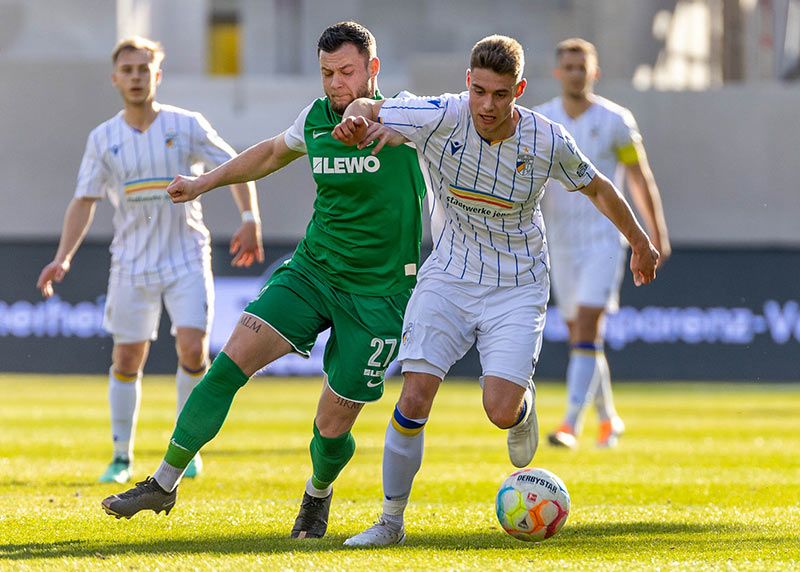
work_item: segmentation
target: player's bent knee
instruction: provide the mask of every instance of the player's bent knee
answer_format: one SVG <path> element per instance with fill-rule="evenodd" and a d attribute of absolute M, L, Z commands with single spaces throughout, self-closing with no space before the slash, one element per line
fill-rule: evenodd
<path fill-rule="evenodd" d="M 487 416 L 494 425 L 501 429 L 507 429 L 514 426 L 519 416 L 519 412 L 515 412 L 510 410 L 500 411 L 491 411 L 487 410 Z"/>
<path fill-rule="evenodd" d="M 126 344 L 119 344 L 115 346 L 112 355 L 112 364 L 115 371 L 122 374 L 130 375 L 134 375 L 142 369 L 147 352 L 147 345 L 145 341 L 144 343 Z"/>
<path fill-rule="evenodd" d="M 516 423 L 519 416 L 519 410 L 520 404 L 519 400 L 508 398 L 512 396 L 486 392 L 483 399 L 483 406 L 489 420 L 496 426 L 502 429 L 506 429 L 512 426 Z"/>
<path fill-rule="evenodd" d="M 201 342 L 197 344 L 192 344 L 182 347 L 179 346 L 178 351 L 180 363 L 186 368 L 193 371 L 201 368 L 207 359 L 207 354 L 204 346 Z"/>

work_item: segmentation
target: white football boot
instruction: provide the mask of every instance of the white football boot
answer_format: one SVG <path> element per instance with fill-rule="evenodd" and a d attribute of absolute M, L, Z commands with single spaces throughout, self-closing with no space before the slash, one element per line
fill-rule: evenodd
<path fill-rule="evenodd" d="M 354 536 L 347 539 L 344 543 L 345 546 L 354 547 L 377 547 L 404 544 L 406 537 L 403 526 L 396 528 L 382 518 L 374 524 L 364 531 Z"/>

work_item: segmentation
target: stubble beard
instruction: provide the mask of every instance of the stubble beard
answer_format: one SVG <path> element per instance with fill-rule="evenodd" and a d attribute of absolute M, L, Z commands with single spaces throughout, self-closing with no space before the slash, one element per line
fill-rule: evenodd
<path fill-rule="evenodd" d="M 375 90 L 370 87 L 369 83 L 366 83 L 357 93 L 353 100 L 352 100 L 343 105 L 335 104 L 333 100 L 329 98 L 331 108 L 335 113 L 339 115 L 343 115 L 346 109 L 352 101 L 359 98 L 374 98 Z"/>

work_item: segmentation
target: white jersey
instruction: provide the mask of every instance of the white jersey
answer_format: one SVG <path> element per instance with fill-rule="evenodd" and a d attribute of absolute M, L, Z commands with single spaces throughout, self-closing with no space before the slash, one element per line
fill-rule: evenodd
<path fill-rule="evenodd" d="M 112 255 L 110 283 L 123 283 L 135 286 L 164 283 L 194 271 L 210 268 L 210 235 L 203 222 L 201 205 L 198 200 L 174 205 L 164 189 L 177 174 L 189 175 L 194 164 L 201 163 L 212 168 L 235 156 L 235 151 L 221 139 L 202 115 L 171 106 L 162 105 L 156 118 L 146 131 L 140 132 L 127 124 L 122 111 L 93 130 L 89 135 L 78 177 L 75 197 L 108 198 L 114 209 L 114 235 L 110 250 Z"/>
<path fill-rule="evenodd" d="M 565 126 L 583 152 L 600 172 L 610 179 L 620 189 L 624 189 L 624 165 L 638 162 L 635 145 L 641 138 L 635 121 L 630 111 L 604 98 L 596 96 L 593 104 L 577 118 L 570 117 L 565 111 L 561 97 L 557 97 L 533 109 Z M 548 186 L 548 191 L 541 204 L 547 225 L 547 236 L 552 249 L 581 249 L 625 244 L 624 239 L 610 220 L 597 210 L 588 198 L 579 194 L 561 193 L 558 182 L 552 181 Z"/>
<path fill-rule="evenodd" d="M 539 202 L 544 190 L 544 183 L 551 177 L 561 181 L 567 189 L 579 189 L 589 183 L 595 174 L 595 169 L 576 147 L 563 127 L 524 107 L 515 106 L 519 117 L 515 133 L 506 140 L 490 142 L 483 139 L 474 128 L 468 105 L 468 92 L 423 98 L 404 93 L 386 100 L 380 111 L 380 120 L 414 143 L 423 159 L 423 171 L 430 182 L 435 200 L 432 227 L 434 246 L 433 260 L 445 271 L 460 278 L 483 285 L 510 286 L 538 282 L 545 289 L 548 284 L 548 254 Z"/>

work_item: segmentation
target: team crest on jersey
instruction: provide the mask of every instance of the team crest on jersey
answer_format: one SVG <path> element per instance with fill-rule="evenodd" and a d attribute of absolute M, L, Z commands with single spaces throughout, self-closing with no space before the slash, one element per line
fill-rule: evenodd
<path fill-rule="evenodd" d="M 516 161 L 516 170 L 519 175 L 527 177 L 531 176 L 533 172 L 535 156 L 527 153 L 518 153 Z"/>
<path fill-rule="evenodd" d="M 171 131 L 165 134 L 165 146 L 168 148 L 174 147 L 173 146 L 177 138 L 177 133 Z"/>

